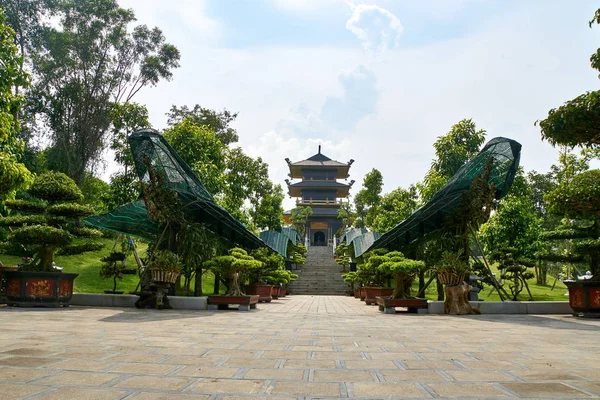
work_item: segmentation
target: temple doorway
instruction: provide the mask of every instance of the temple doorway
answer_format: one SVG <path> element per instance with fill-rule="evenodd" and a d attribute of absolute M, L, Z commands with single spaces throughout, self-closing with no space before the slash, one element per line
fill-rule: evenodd
<path fill-rule="evenodd" d="M 320 231 L 318 231 L 314 233 L 313 238 L 313 245 L 316 246 L 324 246 L 326 245 L 325 236 L 324 232 Z"/>

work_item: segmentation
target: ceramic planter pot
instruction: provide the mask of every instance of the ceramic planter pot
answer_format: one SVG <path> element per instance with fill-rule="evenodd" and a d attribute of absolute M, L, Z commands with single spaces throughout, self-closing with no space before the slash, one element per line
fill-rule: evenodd
<path fill-rule="evenodd" d="M 359 299 L 362 301 L 366 300 L 365 299 L 365 288 L 360 288 L 359 291 Z"/>
<path fill-rule="evenodd" d="M 359 298 L 360 296 L 360 289 L 355 288 L 353 291 L 353 294 L 355 298 Z"/>
<path fill-rule="evenodd" d="M 261 284 L 253 284 L 247 286 L 245 292 L 249 295 L 259 295 L 259 302 L 266 302 L 268 303 L 272 301 L 272 293 L 273 285 Z"/>
<path fill-rule="evenodd" d="M 16 271 L 4 271 L 6 278 L 6 291 L 7 305 L 12 306 L 29 306 L 56 307 L 60 306 L 67 307 L 73 294 L 73 281 L 79 275 L 74 273 L 50 272 Z"/>
<path fill-rule="evenodd" d="M 393 288 L 375 287 L 365 287 L 365 298 L 364 300 L 367 305 L 376 304 L 377 302 L 376 297 L 382 297 L 391 296 L 393 292 Z"/>
<path fill-rule="evenodd" d="M 569 303 L 574 312 L 573 315 L 580 316 L 591 316 L 600 317 L 600 281 L 579 280 L 577 281 L 564 281 L 569 291 Z"/>
<path fill-rule="evenodd" d="M 280 296 L 281 288 L 278 286 L 272 286 L 271 293 L 272 298 L 275 299 L 279 298 Z"/>

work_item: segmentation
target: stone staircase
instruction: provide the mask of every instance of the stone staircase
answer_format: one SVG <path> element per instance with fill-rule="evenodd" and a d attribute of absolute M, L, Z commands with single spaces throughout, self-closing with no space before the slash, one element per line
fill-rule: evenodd
<path fill-rule="evenodd" d="M 290 283 L 289 288 L 291 294 L 306 295 L 344 295 L 347 289 L 347 285 L 341 277 L 341 266 L 335 263 L 332 247 L 326 246 L 309 246 L 306 261 L 304 265 L 300 265 L 298 270 L 291 271 L 299 275 L 297 280 Z"/>

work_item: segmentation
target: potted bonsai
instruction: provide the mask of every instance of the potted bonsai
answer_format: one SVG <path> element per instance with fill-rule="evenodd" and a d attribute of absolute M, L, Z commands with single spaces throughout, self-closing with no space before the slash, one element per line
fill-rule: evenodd
<path fill-rule="evenodd" d="M 364 293 L 365 295 L 364 300 L 367 305 L 376 304 L 377 302 L 376 298 L 379 297 L 391 296 L 393 289 L 385 286 L 386 281 L 392 276 L 384 270 L 379 269 L 379 265 L 387 260 L 385 256 L 388 251 L 385 249 L 377 249 L 363 255 L 364 263 L 359 266 L 357 272 L 361 279 L 365 282 Z"/>
<path fill-rule="evenodd" d="M 275 298 L 280 297 L 284 297 L 286 294 L 286 285 L 290 282 L 298 278 L 298 275 L 286 270 L 282 268 L 280 268 L 271 271 L 265 276 L 265 280 L 273 285 L 273 290 L 277 289 L 277 297 L 273 296 Z"/>
<path fill-rule="evenodd" d="M 109 294 L 123 294 L 123 291 L 117 291 L 117 279 L 121 280 L 123 278 L 124 272 L 126 268 L 124 262 L 126 256 L 123 252 L 113 251 L 107 256 L 102 258 L 101 260 L 103 264 L 100 269 L 100 277 L 104 279 L 113 279 L 113 286 L 112 290 L 104 290 L 104 293 Z"/>
<path fill-rule="evenodd" d="M 211 305 L 218 307 L 216 309 L 226 308 L 230 304 L 236 304 L 240 305 L 240 309 L 246 310 L 250 308 L 254 308 L 259 299 L 259 295 L 246 295 L 242 290 L 240 282 L 242 275 L 263 267 L 263 262 L 256 260 L 243 249 L 239 248 L 233 248 L 229 250 L 227 255 L 217 256 L 204 262 L 203 266 L 211 270 L 216 275 L 228 278 L 227 291 L 225 295 L 216 294 L 208 297 L 209 309 Z"/>
<path fill-rule="evenodd" d="M 420 270 L 426 267 L 424 262 L 406 258 L 403 253 L 397 251 L 393 251 L 381 256 L 382 262 L 379 263 L 378 268 L 383 273 L 392 275 L 395 282 L 395 286 L 390 297 L 378 297 L 376 302 L 380 305 L 380 310 L 388 313 L 395 312 L 395 307 L 407 307 L 411 312 L 416 308 L 427 308 L 427 301 L 424 299 L 416 299 L 410 296 L 410 287 L 415 275 Z"/>
<path fill-rule="evenodd" d="M 15 228 L 9 236 L 10 241 L 33 249 L 34 257 L 30 262 L 26 263 L 17 271 L 6 271 L 7 304 L 21 306 L 68 306 L 73 292 L 73 281 L 79 274 L 61 272 L 54 264 L 54 255 L 58 251 L 68 254 L 75 254 L 98 249 L 98 244 L 89 243 L 85 239 L 74 243 L 75 237 L 88 238 L 98 238 L 102 233 L 94 229 L 77 227 L 79 218 L 93 214 L 91 208 L 75 203 L 83 198 L 82 194 L 75 182 L 63 173 L 55 172 L 47 172 L 36 177 L 29 190 L 32 200 L 6 200 L 5 205 L 14 212 L 8 217 L 0 218 L 1 225 Z"/>
<path fill-rule="evenodd" d="M 181 271 L 181 269 L 178 256 L 174 253 L 168 250 L 162 250 L 155 253 L 149 263 L 152 279 L 155 282 L 161 282 L 174 284 L 179 276 Z"/>
<path fill-rule="evenodd" d="M 280 254 L 274 253 L 265 247 L 251 251 L 251 256 L 262 263 L 262 268 L 253 269 L 247 274 L 249 283 L 246 287 L 246 293 L 249 295 L 259 295 L 259 302 L 270 302 L 274 296 L 279 296 L 279 287 L 276 288 L 264 278 L 265 274 L 283 267 L 284 263 L 284 259 Z"/>
<path fill-rule="evenodd" d="M 546 233 L 546 239 L 567 239 L 571 241 L 570 252 L 565 254 L 547 254 L 544 258 L 559 261 L 586 263 L 592 279 L 568 280 L 564 282 L 569 291 L 569 301 L 575 315 L 596 316 L 600 313 L 600 170 L 590 170 L 577 175 L 567 184 L 560 186 L 547 196 L 549 211 L 557 215 L 565 216 L 569 219 L 566 225 L 555 231 Z"/>
<path fill-rule="evenodd" d="M 360 288 L 355 286 L 356 284 L 360 282 L 360 278 L 358 276 L 356 272 L 349 272 L 341 275 L 344 280 L 348 285 L 349 290 L 355 298 L 359 298 L 360 294 L 359 295 Z"/>

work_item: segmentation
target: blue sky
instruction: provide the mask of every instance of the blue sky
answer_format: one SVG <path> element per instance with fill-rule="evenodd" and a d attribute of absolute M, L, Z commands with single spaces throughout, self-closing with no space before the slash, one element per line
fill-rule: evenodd
<path fill-rule="evenodd" d="M 135 100 L 148 106 L 153 126 L 163 130 L 171 104 L 227 109 L 240 113 L 235 125 L 240 135 L 239 145 L 252 156 L 262 156 L 269 164 L 272 181 L 282 184 L 287 175 L 285 157 L 294 161 L 311 156 L 322 143 L 324 154 L 341 161 L 355 159 L 351 172 L 357 191 L 365 173 L 374 167 L 382 170 L 385 192 L 420 181 L 434 158 L 432 143 L 463 118 L 471 118 L 488 133 L 487 139 L 503 135 L 523 143 L 522 165 L 528 170 L 546 171 L 556 159 L 557 150 L 541 140 L 535 121 L 546 117 L 548 110 L 583 92 L 598 88 L 597 72 L 589 68 L 589 57 L 600 45 L 600 26 L 590 29 L 587 25 L 599 4 L 593 1 L 533 0 L 365 0 L 171 0 L 121 0 L 122 5 L 133 8 L 140 23 L 161 27 L 168 41 L 176 45 L 182 53 L 181 68 L 175 71 L 173 80 L 142 91 Z"/>

